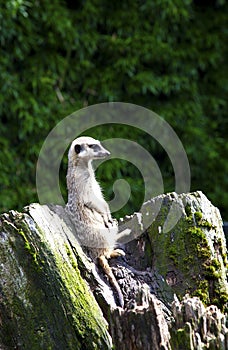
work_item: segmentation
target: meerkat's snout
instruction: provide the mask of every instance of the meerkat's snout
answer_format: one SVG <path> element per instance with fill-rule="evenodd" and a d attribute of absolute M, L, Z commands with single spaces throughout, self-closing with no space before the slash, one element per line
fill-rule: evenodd
<path fill-rule="evenodd" d="M 97 154 L 94 156 L 97 156 L 99 158 L 105 158 L 109 156 L 110 156 L 111 153 L 107 150 L 100 144 L 99 146 L 97 145 L 93 145 L 96 146 L 100 147 L 98 148 L 97 149 Z"/>

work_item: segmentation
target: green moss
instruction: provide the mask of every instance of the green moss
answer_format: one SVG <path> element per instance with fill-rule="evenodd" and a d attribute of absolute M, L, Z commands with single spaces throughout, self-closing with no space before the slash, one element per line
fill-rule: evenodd
<path fill-rule="evenodd" d="M 195 256 L 194 255 L 190 255 L 190 254 L 186 256 L 183 260 L 184 263 L 190 265 L 194 262 L 195 258 Z"/>
<path fill-rule="evenodd" d="M 210 247 L 208 246 L 207 239 L 205 234 L 202 230 L 201 228 L 194 226 L 192 227 L 188 227 L 186 230 L 186 236 L 188 240 L 188 248 L 191 252 L 191 255 L 193 255 L 198 259 L 202 259 L 204 260 L 210 258 L 211 254 Z"/>
<path fill-rule="evenodd" d="M 197 244 L 196 248 L 198 253 L 198 257 L 204 259 L 209 259 L 211 257 L 211 253 L 209 248 L 208 246 L 206 247 L 202 247 L 202 245 L 201 244 Z"/>
<path fill-rule="evenodd" d="M 212 304 L 217 306 L 222 312 L 227 313 L 228 311 L 228 297 L 227 293 L 223 292 L 219 291 L 216 291 L 215 296 L 212 298 L 211 303 Z"/>
<path fill-rule="evenodd" d="M 185 328 L 180 328 L 176 330 L 171 330 L 171 345 L 172 349 L 179 350 L 183 349 L 186 350 L 191 350 L 193 349 L 192 338 L 192 329 L 190 324 L 188 323 L 186 323 L 184 327 Z"/>
<path fill-rule="evenodd" d="M 194 213 L 194 217 L 197 224 L 199 224 L 201 221 L 203 216 L 202 213 L 197 211 L 197 212 Z"/>
<path fill-rule="evenodd" d="M 220 250 L 222 247 L 222 239 L 220 238 L 218 238 L 216 242 L 216 243 L 219 247 Z"/>
<path fill-rule="evenodd" d="M 38 255 L 37 251 L 36 251 L 34 246 L 32 246 L 31 242 L 30 244 L 24 232 L 21 229 L 17 230 L 18 234 L 23 238 L 24 242 L 24 247 L 25 249 L 29 254 L 32 258 L 32 260 L 36 267 L 38 271 L 41 269 L 42 269 L 42 267 L 38 260 Z"/>
<path fill-rule="evenodd" d="M 217 280 L 217 279 L 221 278 L 221 266 L 220 262 L 216 259 L 209 259 L 203 264 L 205 276 L 209 279 L 213 279 Z"/>
<path fill-rule="evenodd" d="M 15 338 L 23 349 L 37 350 L 44 349 L 58 349 L 81 350 L 86 349 L 90 350 L 107 349 L 111 348 L 107 334 L 106 323 L 97 305 L 84 280 L 81 278 L 76 259 L 70 247 L 66 243 L 66 253 L 57 249 L 50 248 L 45 240 L 45 235 L 35 229 L 31 232 L 24 221 L 18 220 L 15 226 L 8 222 L 5 226 L 4 230 L 9 237 L 9 244 L 13 243 L 10 256 L 7 254 L 4 258 L 12 267 L 12 281 L 10 285 L 14 292 L 12 297 L 7 298 L 7 309 L 4 313 L 4 321 L 10 319 L 11 328 Z M 12 339 L 5 337 L 1 338 L 2 333 L 0 329 L 0 341 L 3 338 L 6 346 L 13 347 Z M 9 251 L 3 250 L 2 254 Z M 1 313 L 3 305 L 0 305 Z M 42 270 L 40 268 L 42 262 Z M 9 292 L 9 296 L 13 293 Z"/>
<path fill-rule="evenodd" d="M 200 242 L 202 244 L 207 244 L 207 239 L 205 234 L 202 230 L 202 229 L 195 226 L 191 227 L 188 227 L 186 231 L 187 234 L 190 235 L 191 239 L 195 242 Z"/>
<path fill-rule="evenodd" d="M 204 232 L 202 227 L 191 226 L 187 223 L 188 227 L 184 229 L 186 237 L 185 245 L 187 249 L 187 255 L 184 259 L 179 261 L 179 267 L 182 272 L 186 271 L 189 275 L 188 280 L 190 285 L 192 286 L 189 291 L 191 295 L 197 296 L 207 305 L 211 304 L 214 299 L 217 300 L 216 304 L 222 309 L 224 309 L 224 303 L 227 297 L 225 293 L 221 294 L 221 291 L 217 292 L 214 291 L 215 287 L 211 288 L 211 281 L 213 285 L 221 283 L 218 281 L 222 278 L 221 266 L 220 262 L 216 259 L 211 259 L 211 250 L 208 244 L 206 235 Z M 204 277 L 204 280 L 198 282 L 197 278 L 194 278 L 194 275 Z M 172 252 L 175 258 L 175 263 L 180 257 L 180 252 L 178 256 Z M 198 220 L 202 219 L 200 213 L 196 215 Z M 196 265 L 195 263 L 198 259 L 198 264 Z M 179 252 L 177 245 L 177 252 Z M 208 287 L 210 282 L 210 288 Z M 209 226 L 206 225 L 208 229 Z M 195 281 L 193 284 L 193 279 Z"/>
<path fill-rule="evenodd" d="M 154 260 L 160 274 L 166 276 L 169 271 L 176 271 L 179 281 L 171 287 L 177 295 L 181 297 L 187 293 L 197 296 L 207 305 L 211 304 L 215 297 L 217 300 L 217 304 L 221 309 L 225 308 L 222 304 L 226 299 L 226 293 L 222 293 L 222 289 L 224 285 L 223 277 L 223 269 L 218 259 L 212 259 L 212 253 L 211 248 L 208 243 L 208 230 L 215 229 L 210 222 L 204 220 L 201 210 L 196 211 L 193 217 L 191 205 L 187 204 L 185 208 L 186 216 L 183 216 L 169 234 L 163 232 L 159 233 L 158 226 L 163 227 L 163 222 L 165 222 L 167 215 L 164 210 L 161 210 L 162 216 L 151 226 L 150 231 L 153 252 L 155 257 Z M 219 250 L 223 257 L 223 262 L 227 262 L 226 252 L 223 251 L 223 247 L 221 239 L 215 242 L 216 246 L 215 249 Z"/>
<path fill-rule="evenodd" d="M 153 253 L 151 247 L 151 246 L 148 241 L 147 244 L 145 246 L 145 253 L 146 263 L 145 268 L 149 265 L 153 258 Z"/>
<path fill-rule="evenodd" d="M 205 266 L 205 270 L 204 274 L 207 279 L 212 279 L 216 280 L 220 278 L 221 278 L 221 274 L 218 270 L 217 272 L 216 269 L 212 266 Z"/>
<path fill-rule="evenodd" d="M 222 256 L 222 258 L 225 268 L 228 269 L 228 263 L 227 258 L 227 254 L 223 253 Z"/>
<path fill-rule="evenodd" d="M 228 297 L 227 293 L 223 292 L 221 292 L 219 293 L 220 299 L 220 304 L 224 305 L 228 303 Z"/>
<path fill-rule="evenodd" d="M 215 227 L 211 224 L 211 223 L 206 220 L 202 220 L 202 223 L 201 221 L 200 226 L 208 229 L 209 230 Z"/>
<path fill-rule="evenodd" d="M 71 251 L 69 246 L 66 244 L 65 243 L 65 248 L 70 261 L 73 268 L 74 269 L 78 271 L 76 272 L 79 272 L 78 267 L 77 261 L 73 255 Z"/>
<path fill-rule="evenodd" d="M 194 213 L 194 218 L 197 225 L 203 228 L 206 228 L 210 230 L 212 228 L 214 228 L 212 224 L 208 221 L 203 219 L 203 217 L 202 213 L 197 211 L 197 212 Z"/>
<path fill-rule="evenodd" d="M 20 219 L 21 221 L 23 217 L 21 214 L 14 222 L 14 224 L 7 220 L 4 220 L 3 225 L 4 223 L 4 226 L 7 231 L 12 233 L 12 236 L 10 242 L 12 246 L 16 245 L 12 238 L 15 233 L 21 235 L 19 236 L 23 238 L 25 251 L 29 254 L 30 257 L 32 257 L 33 265 L 36 269 L 38 271 L 43 268 L 42 267 L 42 263 L 43 263 L 38 257 L 38 253 L 33 244 L 29 242 L 25 232 L 28 231 L 28 227 L 23 223 L 23 225 L 24 231 L 21 224 L 19 228 L 15 226 L 15 223 L 20 223 Z"/>
<path fill-rule="evenodd" d="M 189 218 L 192 217 L 192 212 L 191 205 L 187 204 L 185 207 L 186 216 Z"/>
<path fill-rule="evenodd" d="M 219 261 L 216 259 L 212 259 L 211 261 L 211 265 L 217 269 L 221 269 L 221 265 Z"/>
<path fill-rule="evenodd" d="M 177 265 L 178 265 L 178 253 L 175 245 L 172 245 L 168 250 L 168 256 L 172 261 L 173 259 L 174 264 Z"/>
<path fill-rule="evenodd" d="M 64 289 L 63 291 L 66 298 L 69 292 L 71 297 L 70 303 L 74 303 L 73 304 L 74 311 L 72 315 L 72 324 L 79 334 L 81 338 L 86 340 L 89 334 L 93 334 L 97 333 L 98 339 L 101 338 L 104 331 L 101 326 L 104 322 L 100 311 L 92 295 L 89 291 L 86 284 L 82 278 L 79 271 L 77 262 L 76 258 L 68 244 L 64 244 L 69 261 L 67 261 L 63 265 L 62 256 L 55 255 L 56 260 L 57 268 L 61 275 L 61 278 L 64 283 Z M 99 346 L 94 344 L 92 349 L 99 349 Z"/>
<path fill-rule="evenodd" d="M 204 304 L 208 305 L 210 303 L 209 290 L 209 284 L 207 280 L 202 280 L 198 285 L 197 289 L 191 294 L 194 296 L 195 296 L 199 297 Z"/>

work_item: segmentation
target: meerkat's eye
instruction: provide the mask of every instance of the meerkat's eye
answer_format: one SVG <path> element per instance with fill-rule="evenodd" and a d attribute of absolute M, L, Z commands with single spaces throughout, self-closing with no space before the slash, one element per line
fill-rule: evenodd
<path fill-rule="evenodd" d="M 81 150 L 81 145 L 77 144 L 74 146 L 74 148 L 76 153 L 79 154 Z"/>

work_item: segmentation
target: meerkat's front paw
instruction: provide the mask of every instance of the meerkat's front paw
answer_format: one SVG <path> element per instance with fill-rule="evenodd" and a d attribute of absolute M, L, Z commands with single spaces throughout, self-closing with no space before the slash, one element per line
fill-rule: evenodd
<path fill-rule="evenodd" d="M 102 214 L 103 221 L 106 228 L 112 228 L 113 226 L 113 221 L 111 217 L 110 217 L 106 214 Z"/>
<path fill-rule="evenodd" d="M 110 255 L 110 258 L 115 258 L 121 256 L 125 256 L 125 252 L 121 249 L 116 249 L 112 251 Z"/>

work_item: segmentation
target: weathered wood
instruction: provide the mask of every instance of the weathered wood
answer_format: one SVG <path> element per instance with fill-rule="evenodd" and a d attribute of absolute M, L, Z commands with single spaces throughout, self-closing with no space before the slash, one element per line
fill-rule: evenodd
<path fill-rule="evenodd" d="M 107 328 L 107 324 L 87 284 L 81 277 L 77 260 L 68 241 L 67 235 L 68 230 L 64 223 L 47 206 L 31 205 L 24 214 L 13 212 L 1 216 L 0 253 L 1 266 L 0 275 L 0 291 L 1 295 L 0 314 L 0 349 L 32 349 L 110 349 L 112 343 Z"/>
<path fill-rule="evenodd" d="M 171 340 L 172 348 L 176 350 L 190 350 L 199 349 L 224 350 L 228 349 L 228 330 L 226 326 L 227 320 L 226 316 L 214 305 L 205 307 L 198 297 L 191 298 L 186 295 L 181 302 L 175 301 L 172 306 L 173 314 L 175 321 L 171 330 Z"/>
<path fill-rule="evenodd" d="M 162 195 L 144 204 L 143 213 L 152 212 L 157 200 L 162 205 L 159 214 L 147 230 L 139 236 L 139 232 L 143 229 L 143 221 L 139 214 L 134 216 L 133 234 L 136 238 L 125 245 L 126 258 L 111 259 L 110 264 L 122 290 L 125 302 L 124 310 L 116 306 L 116 297 L 104 274 L 85 253 L 77 242 L 77 234 L 63 207 L 59 206 L 41 206 L 37 204 L 30 205 L 23 213 L 11 212 L 0 216 L 0 349 L 38 350 L 43 349 L 102 349 L 139 350 L 179 350 L 228 349 L 228 331 L 226 327 L 227 297 L 227 287 L 226 270 L 227 266 L 225 241 L 220 214 L 200 191 L 193 194 L 180 195 L 174 194 Z M 167 221 L 167 215 L 170 207 L 174 202 L 182 212 L 179 222 L 171 230 L 167 230 L 171 221 Z M 210 306 L 213 302 L 218 306 Z M 201 297 L 202 301 L 193 295 Z M 129 219 L 125 219 L 126 226 Z"/>

